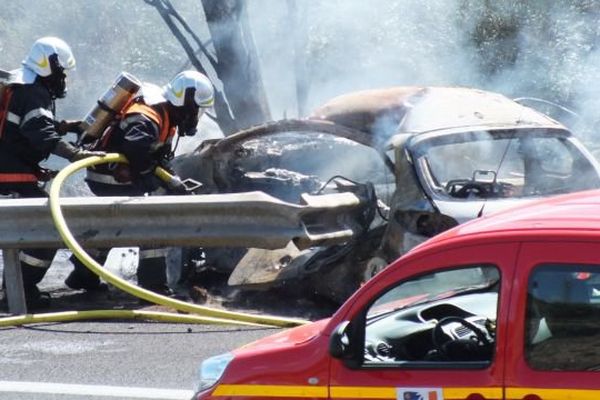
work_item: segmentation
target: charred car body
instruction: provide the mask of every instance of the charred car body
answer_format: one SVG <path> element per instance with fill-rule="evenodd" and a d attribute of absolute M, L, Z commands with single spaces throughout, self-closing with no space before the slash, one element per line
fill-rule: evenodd
<path fill-rule="evenodd" d="M 600 165 L 565 126 L 547 116 L 496 93 L 466 88 L 436 87 L 396 87 L 353 93 L 335 98 L 319 108 L 307 120 L 283 120 L 251 128 L 222 139 L 204 142 L 197 150 L 174 160 L 179 176 L 190 177 L 203 183 L 206 192 L 226 193 L 260 190 L 286 201 L 300 202 L 302 193 L 356 192 L 368 203 L 355 217 L 357 235 L 345 243 L 299 250 L 293 243 L 280 250 L 248 249 L 204 249 L 205 265 L 230 274 L 230 285 L 259 289 L 293 282 L 337 301 L 343 301 L 362 283 L 399 256 L 426 239 L 465 221 L 536 198 L 600 187 Z"/>

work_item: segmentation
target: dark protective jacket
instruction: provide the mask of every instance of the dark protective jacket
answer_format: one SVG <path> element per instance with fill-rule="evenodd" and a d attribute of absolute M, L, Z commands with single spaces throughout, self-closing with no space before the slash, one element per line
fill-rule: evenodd
<path fill-rule="evenodd" d="M 50 94 L 46 88 L 37 82 L 32 84 L 11 85 L 12 95 L 9 105 L 0 142 L 0 183 L 36 182 L 40 168 L 38 164 L 49 156 L 62 137 L 57 133 L 54 116 L 55 106 Z"/>
<path fill-rule="evenodd" d="M 166 167 L 171 154 L 171 142 L 176 130 L 171 124 L 165 103 L 149 106 L 143 103 L 143 98 L 139 98 L 124 111 L 122 119 L 116 126 L 109 128 L 94 147 L 94 150 L 121 153 L 127 158 L 130 164 L 102 164 L 88 169 L 86 180 L 94 193 L 98 195 L 136 195 L 156 190 L 161 182 L 154 177 L 154 168 L 159 165 Z"/>
<path fill-rule="evenodd" d="M 165 167 L 171 154 L 171 142 L 176 130 L 171 124 L 165 103 L 149 106 L 144 103 L 143 98 L 139 98 L 124 111 L 122 119 L 114 127 L 109 127 L 98 141 L 92 145 L 91 149 L 123 154 L 130 163 L 100 164 L 87 169 L 86 182 L 93 193 L 98 196 L 138 196 L 155 191 L 161 186 L 161 182 L 154 174 L 154 169 L 158 165 Z M 139 263 L 137 271 L 138 285 L 151 290 L 163 290 L 166 286 L 166 259 L 167 249 L 158 249 L 141 247 L 139 255 Z M 88 269 L 78 261 L 74 262 L 75 270 L 82 274 Z"/>

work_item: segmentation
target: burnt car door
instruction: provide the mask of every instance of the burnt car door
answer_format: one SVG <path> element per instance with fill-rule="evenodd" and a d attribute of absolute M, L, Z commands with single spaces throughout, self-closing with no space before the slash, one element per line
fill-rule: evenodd
<path fill-rule="evenodd" d="M 389 202 L 396 185 L 391 163 L 386 162 L 386 156 L 374 148 L 373 136 L 366 132 L 325 121 L 305 120 L 285 120 L 254 127 L 219 140 L 206 142 L 192 153 L 175 159 L 174 166 L 180 176 L 192 178 L 202 183 L 206 193 L 224 193 L 261 191 L 287 202 L 302 204 L 306 201 L 306 195 L 321 195 L 350 192 L 362 199 L 364 206 L 345 214 L 344 221 L 356 234 L 351 240 L 337 244 L 299 248 L 291 242 L 285 248 L 274 250 L 250 248 L 203 249 L 203 266 L 229 274 L 229 285 L 251 289 L 263 289 L 303 281 L 315 292 L 343 301 L 357 288 L 359 279 L 355 279 L 354 259 L 367 257 L 379 246 L 385 221 L 385 203 Z M 328 218 L 324 215 L 313 222 L 316 227 Z"/>

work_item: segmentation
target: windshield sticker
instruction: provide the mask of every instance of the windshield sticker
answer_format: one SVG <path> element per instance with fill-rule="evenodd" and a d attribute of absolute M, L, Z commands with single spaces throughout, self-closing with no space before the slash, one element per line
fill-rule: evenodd
<path fill-rule="evenodd" d="M 443 400 L 443 394 L 441 389 L 437 388 L 397 388 L 397 400 Z"/>

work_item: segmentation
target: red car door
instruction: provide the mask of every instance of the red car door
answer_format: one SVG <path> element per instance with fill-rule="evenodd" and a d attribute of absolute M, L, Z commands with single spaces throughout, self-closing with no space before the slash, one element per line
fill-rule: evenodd
<path fill-rule="evenodd" d="M 340 320 L 349 320 L 348 337 L 351 347 L 356 346 L 355 356 L 344 360 L 333 359 L 331 364 L 330 399 L 389 399 L 414 400 L 503 399 L 503 377 L 510 287 L 513 277 L 518 244 L 514 243 L 484 245 L 465 245 L 391 265 L 371 280 L 353 300 L 354 305 Z"/>
<path fill-rule="evenodd" d="M 600 398 L 600 243 L 560 241 L 524 244 L 519 258 L 509 322 L 509 347 L 507 352 L 506 399 L 548 400 L 569 399 L 588 400 Z"/>

